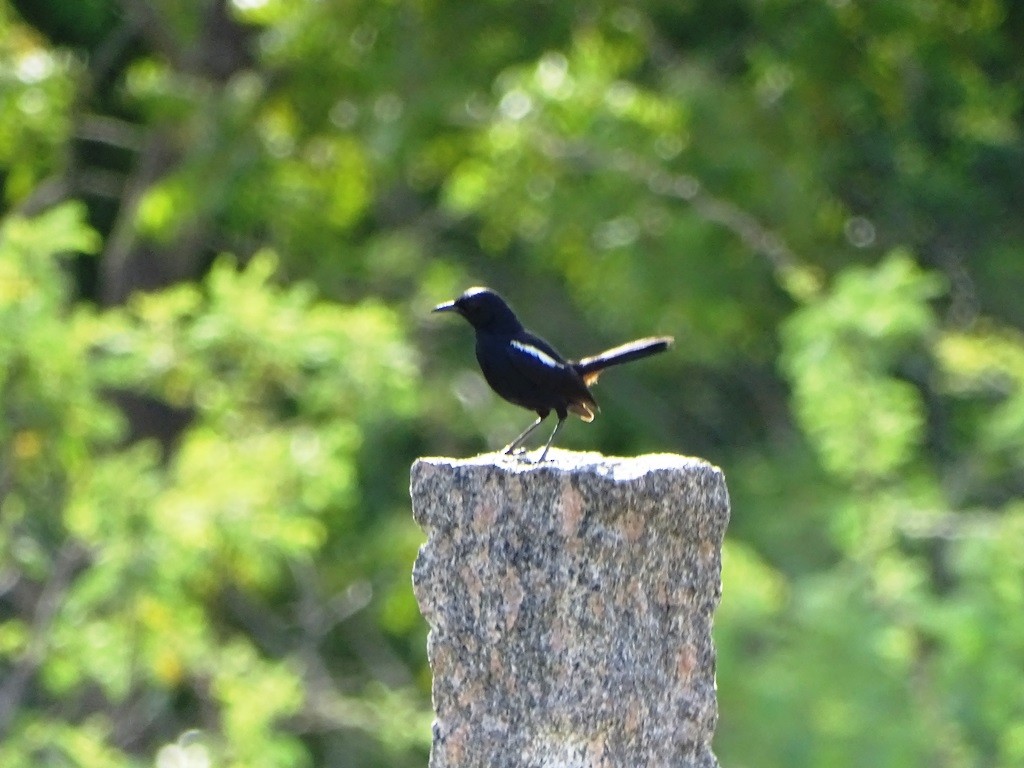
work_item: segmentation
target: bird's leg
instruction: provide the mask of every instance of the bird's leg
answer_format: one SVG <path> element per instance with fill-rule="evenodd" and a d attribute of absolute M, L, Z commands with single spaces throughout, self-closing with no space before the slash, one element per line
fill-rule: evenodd
<path fill-rule="evenodd" d="M 541 423 L 547 415 L 547 412 L 540 416 L 507 446 L 503 450 L 503 454 L 513 454 L 521 444 Z"/>
<path fill-rule="evenodd" d="M 555 436 L 564 422 L 566 417 L 565 415 L 560 415 L 554 429 L 551 434 L 538 460 L 539 463 L 544 461 Z"/>

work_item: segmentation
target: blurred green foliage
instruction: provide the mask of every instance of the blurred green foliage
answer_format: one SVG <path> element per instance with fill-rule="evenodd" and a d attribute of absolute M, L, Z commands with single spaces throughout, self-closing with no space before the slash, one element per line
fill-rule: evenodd
<path fill-rule="evenodd" d="M 475 370 L 467 329 L 432 324 L 428 308 L 475 282 L 496 286 L 561 350 L 582 355 L 642 333 L 674 333 L 674 352 L 601 381 L 602 418 L 564 432 L 565 445 L 616 452 L 671 450 L 705 456 L 725 468 L 734 500 L 717 634 L 721 716 L 715 746 L 724 766 L 1015 766 L 1024 763 L 1024 244 L 1024 10 L 1011 0 L 562 3 L 388 3 L 340 0 L 0 1 L 0 765 L 7 766 L 423 766 L 431 734 L 424 630 L 408 582 L 420 534 L 408 517 L 407 466 L 420 453 L 466 454 L 505 443 L 527 416 L 495 400 Z"/>

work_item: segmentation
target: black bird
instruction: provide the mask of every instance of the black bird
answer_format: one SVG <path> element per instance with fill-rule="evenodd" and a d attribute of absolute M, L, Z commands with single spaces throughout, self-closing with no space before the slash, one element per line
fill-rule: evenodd
<path fill-rule="evenodd" d="M 499 294 L 485 287 L 475 287 L 467 290 L 456 299 L 438 305 L 433 312 L 454 311 L 464 317 L 475 329 L 477 359 L 486 380 L 494 391 L 508 401 L 537 413 L 538 418 L 503 450 L 507 454 L 513 453 L 553 410 L 559 419 L 538 460 L 544 460 L 555 436 L 570 411 L 577 414 L 586 422 L 592 421 L 599 406 L 588 388 L 605 368 L 643 358 L 666 350 L 673 341 L 673 337 L 652 337 L 636 340 L 577 361 L 567 361 L 546 341 L 525 329 L 513 311 Z"/>

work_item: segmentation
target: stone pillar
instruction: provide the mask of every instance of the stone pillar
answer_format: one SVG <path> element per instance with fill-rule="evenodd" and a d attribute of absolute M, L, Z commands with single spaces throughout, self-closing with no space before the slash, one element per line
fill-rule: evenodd
<path fill-rule="evenodd" d="M 428 654 L 433 674 L 434 731 L 429 768 L 717 768 L 710 744 L 717 718 L 712 617 L 720 598 L 720 549 L 730 510 L 723 472 L 703 461 L 669 454 L 622 458 L 554 450 L 543 465 L 493 454 L 466 460 L 424 458 L 413 464 L 411 488 L 414 517 L 428 535 L 414 566 L 413 583 L 419 606 L 430 627 Z"/>

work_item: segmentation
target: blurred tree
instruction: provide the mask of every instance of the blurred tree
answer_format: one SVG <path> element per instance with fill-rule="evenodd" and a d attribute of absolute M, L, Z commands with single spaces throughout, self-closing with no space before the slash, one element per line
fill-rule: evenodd
<path fill-rule="evenodd" d="M 678 336 L 674 354 L 602 381 L 602 418 L 565 439 L 609 451 L 678 450 L 705 455 L 725 467 L 735 503 L 719 622 L 721 718 L 717 747 L 725 765 L 1017 765 L 1024 759 L 1022 499 L 1024 495 L 1024 259 L 1019 200 L 1024 199 L 1024 10 L 1010 0 L 944 0 L 899 4 L 787 0 L 671 3 L 388 3 L 333 0 L 36 0 L 0 0 L 0 410 L 0 763 L 22 765 L 422 765 L 429 736 L 424 636 L 407 581 L 419 535 L 407 517 L 405 471 L 417 453 L 478 451 L 515 431 L 519 415 L 494 403 L 457 331 L 425 332 L 425 310 L 475 281 L 495 284 L 563 351 L 581 354 L 651 330 Z"/>

